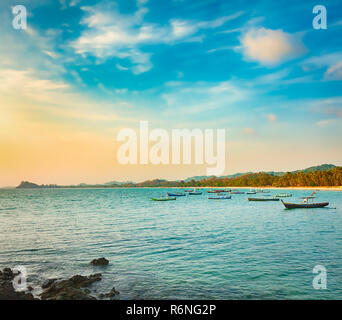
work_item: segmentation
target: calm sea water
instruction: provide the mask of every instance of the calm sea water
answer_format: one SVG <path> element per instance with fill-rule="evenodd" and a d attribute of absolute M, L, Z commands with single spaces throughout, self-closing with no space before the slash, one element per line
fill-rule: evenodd
<path fill-rule="evenodd" d="M 167 190 L 163 189 L 39 189 L 23 190 L 0 190 L 0 267 L 22 265 L 27 268 L 29 282 L 35 289 L 34 293 L 39 293 L 39 284 L 46 279 L 99 272 L 103 273 L 103 280 L 93 285 L 92 291 L 107 293 L 114 285 L 120 292 L 120 299 L 342 299 L 342 193 L 329 191 L 318 192 L 319 200 L 330 201 L 330 208 L 285 210 L 280 202 L 247 202 L 247 195 L 233 195 L 231 200 L 208 200 L 207 195 L 182 197 L 170 202 L 152 202 L 149 198 L 164 195 Z M 327 290 L 314 290 L 312 284 L 314 275 L 312 271 L 315 265 L 323 265 L 327 270 Z M 90 260 L 103 256 L 110 260 L 110 265 L 104 268 L 89 266 Z M 292 190 L 294 197 L 286 199 L 290 202 L 310 192 Z M 270 191 L 274 194 L 282 191 Z"/>

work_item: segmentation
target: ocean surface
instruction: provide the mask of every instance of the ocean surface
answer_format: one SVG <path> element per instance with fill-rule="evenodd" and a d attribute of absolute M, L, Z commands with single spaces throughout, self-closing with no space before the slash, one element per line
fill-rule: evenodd
<path fill-rule="evenodd" d="M 120 299 L 342 299 L 342 193 L 337 191 L 318 191 L 318 200 L 330 202 L 329 208 L 285 210 L 281 202 L 248 202 L 245 194 L 233 195 L 231 200 L 209 200 L 206 192 L 199 196 L 180 197 L 176 201 L 162 202 L 149 201 L 150 197 L 157 197 L 174 190 L 160 189 L 20 189 L 4 190 L 0 191 L 0 268 L 22 265 L 28 269 L 28 284 L 33 285 L 35 295 L 40 292 L 39 284 L 49 278 L 64 278 L 79 274 L 86 275 L 99 272 L 103 273 L 103 280 L 92 285 L 91 289 L 94 294 L 108 292 L 113 286 L 120 291 Z M 314 290 L 312 283 L 314 277 L 313 268 L 317 265 L 323 265 L 327 271 L 327 290 Z M 309 195 L 310 191 L 286 190 L 294 195 L 284 199 L 289 202 L 299 202 L 298 197 Z M 93 258 L 106 257 L 111 263 L 106 267 L 94 267 L 89 264 Z M 281 193 L 281 190 L 271 190 L 271 194 Z"/>

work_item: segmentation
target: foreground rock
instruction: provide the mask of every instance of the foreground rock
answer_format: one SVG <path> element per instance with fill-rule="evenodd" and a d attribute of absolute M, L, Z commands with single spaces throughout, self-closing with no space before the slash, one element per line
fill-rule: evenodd
<path fill-rule="evenodd" d="M 104 266 L 109 264 L 109 260 L 107 260 L 107 259 L 103 257 L 98 259 L 93 259 L 91 262 L 92 265 L 99 266 Z"/>
<path fill-rule="evenodd" d="M 40 295 L 40 300 L 96 300 L 96 299 L 88 288 L 91 285 L 95 282 L 102 280 L 102 275 L 98 273 L 87 276 L 77 275 L 65 280 L 59 279 L 50 279 L 44 282 L 40 287 L 44 290 Z M 28 285 L 26 292 L 16 292 L 13 286 L 12 282 L 15 277 L 21 273 L 19 272 L 15 273 L 11 268 L 4 268 L 0 273 L 0 300 L 38 300 L 29 292 L 34 289 Z M 103 299 L 115 299 L 120 293 L 113 287 L 110 292 L 104 294 L 102 293 L 98 294 L 98 298 Z"/>
<path fill-rule="evenodd" d="M 13 287 L 12 280 L 21 272 L 15 273 L 9 268 L 6 268 L 1 271 L 0 269 L 0 300 L 34 300 L 34 296 L 30 293 L 24 292 L 16 292 Z"/>
<path fill-rule="evenodd" d="M 90 295 L 88 290 L 83 288 L 89 287 L 93 283 L 102 279 L 102 274 L 92 274 L 94 275 L 86 276 L 76 275 L 71 278 L 67 280 L 56 281 L 54 279 L 49 282 L 45 283 L 45 289 L 41 295 L 41 299 L 46 300 L 96 300 L 96 298 Z"/>
<path fill-rule="evenodd" d="M 104 295 L 106 298 L 112 298 L 120 294 L 121 293 L 114 288 L 116 287 L 113 287 L 110 292 Z"/>

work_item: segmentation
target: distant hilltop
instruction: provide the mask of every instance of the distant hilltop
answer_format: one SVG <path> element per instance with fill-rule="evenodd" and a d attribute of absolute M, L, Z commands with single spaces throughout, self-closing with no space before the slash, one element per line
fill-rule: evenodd
<path fill-rule="evenodd" d="M 197 176 L 188 178 L 184 180 L 170 181 L 163 179 L 157 179 L 136 183 L 128 181 L 126 182 L 118 182 L 114 181 L 102 184 L 96 184 L 92 185 L 83 183 L 76 185 L 72 185 L 62 186 L 53 184 L 47 185 L 40 185 L 27 181 L 23 181 L 16 188 L 20 189 L 35 188 L 100 188 L 123 187 L 196 187 L 213 186 L 217 187 L 222 186 L 249 186 L 253 187 L 262 186 L 277 186 L 281 187 L 296 186 L 342 186 L 342 168 L 331 164 L 322 164 L 324 165 L 315 166 L 300 170 L 289 172 L 273 172 L 275 171 L 252 173 L 254 172 L 242 173 L 238 173 L 231 175 L 218 177 L 214 176 Z"/>
<path fill-rule="evenodd" d="M 326 171 L 331 169 L 336 168 L 336 166 L 332 164 L 324 164 L 317 166 L 313 166 L 305 169 L 293 171 L 290 172 L 292 173 L 296 173 L 301 172 L 305 173 L 317 171 Z M 246 172 L 244 173 L 237 173 L 230 175 L 223 176 L 217 177 L 215 178 L 221 179 L 230 178 L 234 178 L 242 176 L 252 174 L 256 174 L 253 172 Z M 213 178 L 216 176 L 193 176 L 195 177 L 190 177 L 184 180 L 185 182 L 189 182 L 193 180 L 195 181 L 199 181 Z M 266 171 L 268 172 L 263 172 L 274 176 L 282 176 L 286 174 L 286 172 L 285 172 Z"/>
<path fill-rule="evenodd" d="M 19 188 L 39 188 L 39 184 L 38 186 L 37 184 L 26 181 L 22 181 L 19 186 L 16 187 Z"/>
<path fill-rule="evenodd" d="M 16 188 L 24 188 L 22 189 L 29 188 L 54 188 L 59 187 L 59 186 L 55 184 L 47 185 L 40 185 L 30 182 L 26 181 L 22 181 Z"/>

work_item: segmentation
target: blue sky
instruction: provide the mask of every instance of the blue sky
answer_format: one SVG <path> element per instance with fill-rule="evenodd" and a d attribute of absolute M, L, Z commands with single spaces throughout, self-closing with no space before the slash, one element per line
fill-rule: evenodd
<path fill-rule="evenodd" d="M 56 132 L 70 132 L 70 136 L 83 133 L 111 140 L 120 127 L 137 127 L 139 120 L 149 120 L 151 126 L 166 128 L 226 128 L 228 132 L 228 145 L 232 161 L 226 172 L 258 170 L 289 170 L 326 162 L 341 164 L 342 81 L 342 1 L 322 1 L 318 3 L 326 6 L 328 15 L 328 29 L 315 31 L 312 26 L 314 1 L 198 1 L 180 0 L 158 1 L 153 0 L 97 1 L 75 0 L 22 0 L 28 11 L 28 30 L 13 30 L 11 23 L 13 16 L 10 9 L 16 1 L 2 0 L 0 6 L 0 93 L 3 115 L 15 114 L 15 118 L 30 126 L 53 126 Z M 137 170 L 130 177 L 127 172 L 121 178 L 140 179 L 155 177 L 153 173 L 142 174 Z M 164 176 L 168 178 L 178 178 L 180 174 L 170 168 Z M 203 169 L 192 168 L 186 175 L 201 174 Z M 93 179 L 105 180 L 106 172 L 98 176 L 94 170 Z M 31 151 L 40 144 L 33 137 Z M 86 174 L 81 172 L 69 181 L 75 181 Z M 3 134 L 3 141 L 9 138 Z"/>

